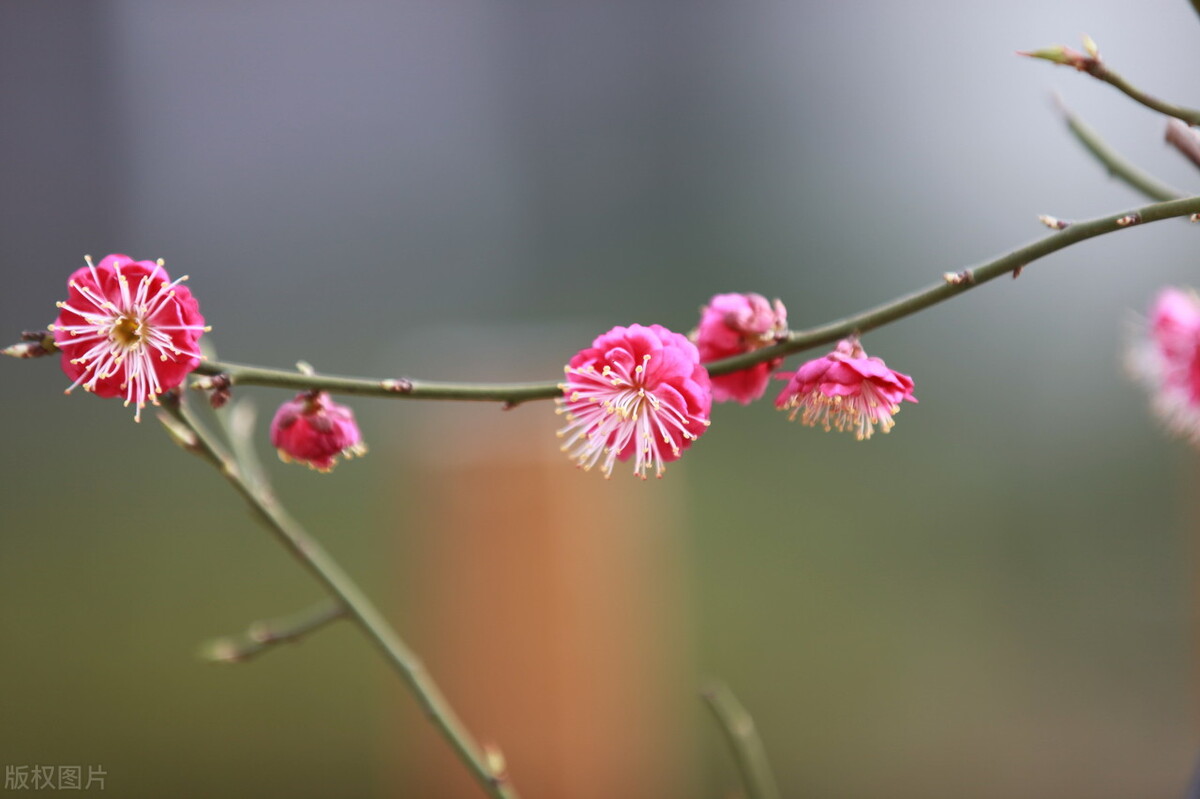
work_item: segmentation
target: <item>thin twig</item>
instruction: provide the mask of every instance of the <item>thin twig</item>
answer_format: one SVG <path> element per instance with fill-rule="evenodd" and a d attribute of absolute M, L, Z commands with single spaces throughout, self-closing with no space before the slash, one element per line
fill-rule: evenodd
<path fill-rule="evenodd" d="M 230 452 L 240 470 L 243 479 L 247 481 L 254 490 L 267 494 L 271 494 L 271 488 L 255 449 L 254 429 L 257 418 L 257 411 L 252 401 L 248 398 L 242 398 L 215 410 L 214 413 L 230 446 Z"/>
<path fill-rule="evenodd" d="M 1155 111 L 1178 119 L 1190 125 L 1200 125 L 1200 110 L 1189 108 L 1164 101 L 1139 89 L 1115 72 L 1109 69 L 1102 62 L 1098 62 L 1098 68 L 1088 70 L 1089 74 L 1116 88 L 1137 102 Z"/>
<path fill-rule="evenodd" d="M 1036 51 L 1020 51 L 1018 55 L 1049 61 L 1056 64 L 1072 67 L 1112 86 L 1144 106 L 1158 112 L 1178 119 L 1190 125 L 1200 125 L 1200 110 L 1189 108 L 1164 101 L 1142 90 L 1128 82 L 1124 77 L 1109 68 L 1100 57 L 1094 43 L 1085 36 L 1085 48 L 1089 52 L 1083 53 L 1061 45 Z"/>
<path fill-rule="evenodd" d="M 706 364 L 710 375 L 724 375 L 756 364 L 834 342 L 854 333 L 863 333 L 918 312 L 996 278 L 1017 271 L 1038 259 L 1085 240 L 1141 224 L 1200 213 L 1200 195 L 1162 202 L 1095 219 L 1078 222 L 981 265 L 957 272 L 963 279 L 952 281 L 941 280 L 930 286 L 853 315 L 820 326 L 792 332 L 779 344 Z M 562 394 L 557 382 L 493 384 L 447 383 L 404 379 L 380 379 L 341 377 L 264 368 L 214 360 L 202 362 L 196 371 L 201 374 L 228 374 L 234 384 L 269 386 L 381 397 L 444 400 L 498 401 L 510 406 L 532 400 L 550 399 Z"/>
<path fill-rule="evenodd" d="M 304 611 L 284 617 L 253 622 L 243 634 L 214 639 L 201 646 L 201 655 L 206 659 L 221 663 L 241 663 L 267 651 L 279 644 L 295 641 L 336 620 L 347 616 L 347 609 L 334 599 L 329 598 Z"/>
<path fill-rule="evenodd" d="M 763 744 L 752 718 L 725 683 L 714 681 L 701 691 L 701 695 L 714 715 L 733 753 L 748 799 L 779 799 L 780 794 L 768 761 Z"/>
<path fill-rule="evenodd" d="M 301 390 L 318 390 L 341 394 L 396 398 L 447 400 L 494 401 L 516 404 L 531 400 L 553 398 L 561 393 L 556 383 L 545 382 L 484 384 L 409 380 L 405 378 L 378 379 L 336 376 L 317 373 L 306 374 L 299 371 L 274 369 L 221 361 L 203 361 L 194 372 L 203 375 L 227 374 L 234 385 L 252 385 Z"/>
<path fill-rule="evenodd" d="M 505 777 L 490 768 L 486 756 L 449 705 L 417 657 L 400 638 L 347 574 L 262 486 L 257 487 L 244 479 L 236 462 L 188 409 L 182 397 L 170 393 L 163 396 L 163 405 L 169 420 L 168 429 L 179 443 L 212 463 L 255 511 L 268 530 L 316 579 L 346 610 L 347 616 L 359 626 L 408 685 L 427 716 L 451 746 L 487 794 L 495 799 L 517 799 L 517 792 Z"/>
<path fill-rule="evenodd" d="M 1110 175 L 1122 181 L 1151 200 L 1164 201 L 1179 199 L 1184 195 L 1141 170 L 1118 154 L 1088 125 L 1064 105 L 1056 95 L 1054 103 L 1061 113 L 1070 131 L 1085 149 L 1105 167 Z"/>
<path fill-rule="evenodd" d="M 1200 135 L 1183 123 L 1176 119 L 1169 119 L 1166 127 L 1165 140 L 1176 149 L 1196 166 L 1200 168 Z"/>

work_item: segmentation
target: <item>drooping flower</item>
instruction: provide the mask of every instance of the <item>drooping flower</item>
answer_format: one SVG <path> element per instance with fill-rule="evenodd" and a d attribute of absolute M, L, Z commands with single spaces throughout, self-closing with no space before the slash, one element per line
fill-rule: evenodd
<path fill-rule="evenodd" d="M 777 342 L 777 337 L 787 332 L 786 309 L 779 300 L 771 302 L 759 294 L 728 293 L 714 296 L 702 310 L 700 324 L 693 336 L 698 348 L 702 362 L 708 362 L 753 351 Z M 731 400 L 746 404 L 762 396 L 770 379 L 770 374 L 782 364 L 783 358 L 777 358 L 730 374 L 712 377 L 713 400 L 720 402 Z"/>
<path fill-rule="evenodd" d="M 709 375 L 700 363 L 698 350 L 686 337 L 658 325 L 644 326 L 636 324 L 625 327 L 618 326 L 596 338 L 591 346 L 576 354 L 565 368 L 565 378 L 557 412 L 566 416 L 567 424 L 558 433 L 565 441 L 561 449 L 586 470 L 598 465 L 608 478 L 616 461 L 634 460 L 634 473 L 644 480 L 651 465 L 660 478 L 667 463 L 675 460 L 708 428 L 712 397 Z"/>
<path fill-rule="evenodd" d="M 339 456 L 350 458 L 364 455 L 367 451 L 352 410 L 348 407 L 334 402 L 326 392 L 307 391 L 297 394 L 294 399 L 284 402 L 277 411 L 270 426 L 270 439 L 282 461 L 303 463 L 320 472 L 328 472 L 333 469 Z"/>
<path fill-rule="evenodd" d="M 136 403 L 135 420 L 140 421 L 140 414 L 147 402 L 157 405 L 159 395 L 180 385 L 201 360 L 197 342 L 206 328 L 195 298 L 183 283 L 187 276 L 171 281 L 161 261 L 133 261 L 128 255 L 112 254 L 95 264 L 85 256 L 86 265 L 70 275 L 67 301 L 56 303 L 61 312 L 50 329 L 63 356 L 62 369 L 73 382 L 66 393 L 79 386 L 102 397 L 124 396 L 126 406 Z"/>
<path fill-rule="evenodd" d="M 889 369 L 880 357 L 868 357 L 856 337 L 839 341 L 834 351 L 823 357 L 805 363 L 795 373 L 780 373 L 776 377 L 790 381 L 776 400 L 776 408 L 790 412 L 789 419 L 794 420 L 799 413 L 803 424 L 854 433 L 859 440 L 870 439 L 877 425 L 884 434 L 894 426 L 893 416 L 898 412 L 902 401 L 918 402 L 912 393 L 913 381 L 909 376 Z"/>
<path fill-rule="evenodd" d="M 1172 431 L 1200 444 L 1200 298 L 1191 290 L 1168 287 L 1160 291 L 1153 304 L 1145 336 L 1132 345 L 1127 356 L 1127 364 L 1131 372 L 1146 384 L 1152 395 L 1152 407 Z"/>

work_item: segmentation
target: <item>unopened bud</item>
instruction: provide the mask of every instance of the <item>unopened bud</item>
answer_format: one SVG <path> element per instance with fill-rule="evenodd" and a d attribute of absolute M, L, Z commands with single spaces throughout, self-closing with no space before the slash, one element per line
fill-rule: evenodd
<path fill-rule="evenodd" d="M 1082 35 L 1082 41 L 1084 49 L 1091 58 L 1098 60 L 1100 57 L 1097 43 L 1086 33 Z"/>
<path fill-rule="evenodd" d="M 1081 71 L 1088 71 L 1089 67 L 1097 65 L 1099 59 L 1094 56 L 1083 53 L 1063 45 L 1055 46 L 1033 51 L 1017 51 L 1018 55 L 1045 60 L 1062 65 L 1071 66 Z"/>
<path fill-rule="evenodd" d="M 1046 215 L 1041 215 L 1037 218 L 1042 224 L 1049 228 L 1056 230 L 1062 230 L 1068 227 L 1071 223 L 1065 220 L 1062 220 L 1052 216 Z"/>
<path fill-rule="evenodd" d="M 232 381 L 229 375 L 225 373 L 202 377 L 194 381 L 190 387 L 196 390 L 210 391 L 209 401 L 214 410 L 223 407 L 231 397 Z"/>
<path fill-rule="evenodd" d="M 386 391 L 402 394 L 412 393 L 413 389 L 412 381 L 406 378 L 389 379 L 382 380 L 382 386 Z"/>
<path fill-rule="evenodd" d="M 974 278 L 973 273 L 969 270 L 964 270 L 958 273 L 948 272 L 943 274 L 943 280 L 950 285 L 974 284 Z"/>
<path fill-rule="evenodd" d="M 506 760 L 503 753 L 497 745 L 493 743 L 484 743 L 483 750 L 485 765 L 493 780 L 497 783 L 504 783 L 507 779 L 506 764 Z"/>

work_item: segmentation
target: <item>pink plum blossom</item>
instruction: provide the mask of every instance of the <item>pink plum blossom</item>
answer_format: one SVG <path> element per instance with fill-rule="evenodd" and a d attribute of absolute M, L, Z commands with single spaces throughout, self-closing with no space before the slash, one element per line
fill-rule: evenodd
<path fill-rule="evenodd" d="M 693 335 L 703 363 L 746 353 L 773 344 L 787 332 L 786 309 L 779 300 L 770 301 L 758 294 L 716 294 L 702 310 L 699 326 Z M 746 404 L 762 396 L 770 379 L 770 374 L 782 364 L 784 358 L 776 358 L 733 373 L 712 378 L 713 400 L 720 402 L 731 400 Z"/>
<path fill-rule="evenodd" d="M 339 456 L 348 458 L 364 455 L 367 451 L 352 410 L 348 407 L 334 402 L 326 392 L 308 391 L 296 395 L 294 399 L 283 403 L 277 411 L 270 426 L 270 439 L 282 461 L 303 463 L 320 472 L 329 472 L 335 467 Z"/>
<path fill-rule="evenodd" d="M 61 311 L 51 328 L 56 345 L 63 352 L 62 369 L 73 382 L 66 393 L 79 386 L 102 397 L 124 396 L 125 405 L 136 404 L 135 420 L 140 421 L 140 414 L 147 402 L 157 405 L 159 395 L 180 385 L 201 360 L 197 342 L 206 328 L 196 300 L 183 282 L 187 276 L 171 281 L 161 261 L 133 261 L 128 255 L 112 254 L 95 264 L 85 256 L 86 265 L 73 273 L 68 282 L 68 300 L 56 304 Z"/>
<path fill-rule="evenodd" d="M 636 324 L 625 327 L 618 326 L 596 338 L 592 345 L 575 355 L 565 368 L 565 382 L 560 385 L 564 395 L 558 399 L 558 413 L 565 415 L 567 423 L 558 433 L 565 441 L 562 449 L 585 471 L 598 464 L 608 478 L 616 461 L 634 460 L 633 472 L 644 480 L 651 465 L 660 478 L 667 463 L 675 460 L 708 428 L 712 397 L 709 375 L 700 362 L 698 350 L 686 337 L 656 324 L 648 327 Z"/>
<path fill-rule="evenodd" d="M 825 430 L 852 431 L 859 440 L 870 439 L 877 425 L 885 434 L 894 426 L 893 416 L 899 412 L 901 401 L 918 402 L 912 393 L 913 381 L 909 376 L 892 370 L 878 357 L 868 357 L 856 338 L 841 340 L 832 353 L 804 364 L 795 373 L 779 373 L 777 379 L 788 379 L 788 384 L 776 400 L 776 408 L 790 412 L 789 419 L 793 420 L 800 412 L 802 423 L 811 426 L 821 425 Z"/>
<path fill-rule="evenodd" d="M 1168 287 L 1160 291 L 1153 304 L 1145 338 L 1131 348 L 1127 361 L 1131 371 L 1143 380 L 1152 393 L 1152 408 L 1172 431 L 1200 444 L 1200 298 L 1191 290 Z"/>

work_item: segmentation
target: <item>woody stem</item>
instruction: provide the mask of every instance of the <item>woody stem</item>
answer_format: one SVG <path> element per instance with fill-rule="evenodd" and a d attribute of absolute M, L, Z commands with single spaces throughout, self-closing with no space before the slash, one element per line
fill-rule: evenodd
<path fill-rule="evenodd" d="M 451 746 L 486 793 L 494 799 L 519 799 L 516 790 L 504 777 L 491 769 L 483 752 L 449 705 L 417 656 L 394 631 L 353 580 L 283 507 L 266 487 L 245 478 L 236 461 L 190 411 L 181 397 L 164 395 L 164 408 L 181 431 L 173 433 L 182 445 L 211 463 L 249 504 L 264 525 L 292 556 L 296 558 L 344 609 L 346 617 L 357 624 L 409 687 L 429 719 Z"/>
<path fill-rule="evenodd" d="M 975 267 L 963 269 L 950 280 L 946 279 L 861 312 L 819 326 L 791 332 L 779 343 L 745 354 L 705 364 L 710 374 L 717 376 L 742 370 L 754 365 L 839 340 L 851 334 L 863 333 L 909 316 L 1006 274 L 1015 273 L 1037 260 L 1085 240 L 1143 224 L 1200 213 L 1200 195 L 1161 202 L 1086 221 L 1081 221 Z M 203 362 L 195 371 L 205 375 L 227 375 L 231 383 L 391 398 L 504 402 L 507 406 L 560 396 L 561 392 L 558 382 L 500 383 L 492 384 L 425 381 L 405 378 L 355 378 L 281 370 L 215 360 Z"/>

